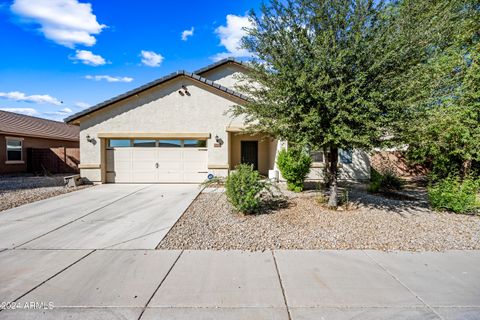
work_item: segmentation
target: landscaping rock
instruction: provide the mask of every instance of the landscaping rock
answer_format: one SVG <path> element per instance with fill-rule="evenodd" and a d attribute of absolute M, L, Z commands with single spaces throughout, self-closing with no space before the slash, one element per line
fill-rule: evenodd
<path fill-rule="evenodd" d="M 185 213 L 160 244 L 159 249 L 230 249 L 253 250 L 286 249 L 375 249 L 379 250 L 440 251 L 451 249 L 480 249 L 480 217 L 430 211 L 426 202 L 424 189 L 406 191 L 410 196 L 419 199 L 414 201 L 392 199 L 367 193 L 361 188 L 353 188 L 349 194 L 352 210 L 333 211 L 323 208 L 316 199 L 318 191 L 308 191 L 297 194 L 285 192 L 289 206 L 257 215 L 245 215 L 235 212 L 223 193 L 210 192 L 201 194 Z"/>

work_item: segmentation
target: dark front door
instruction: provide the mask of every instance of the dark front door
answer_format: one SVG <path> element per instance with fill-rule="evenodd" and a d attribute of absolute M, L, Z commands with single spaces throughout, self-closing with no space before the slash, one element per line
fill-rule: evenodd
<path fill-rule="evenodd" d="M 258 171 L 258 141 L 241 141 L 241 163 L 244 164 L 248 164 L 253 165 L 254 169 Z"/>

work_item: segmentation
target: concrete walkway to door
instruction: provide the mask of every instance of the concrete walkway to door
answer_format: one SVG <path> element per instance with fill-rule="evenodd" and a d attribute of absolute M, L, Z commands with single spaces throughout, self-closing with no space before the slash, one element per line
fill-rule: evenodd
<path fill-rule="evenodd" d="M 201 190 L 198 185 L 188 184 L 177 185 L 173 184 L 142 185 L 136 184 L 125 185 L 117 184 L 101 185 L 36 202 L 5 211 L 0 214 L 0 248 L 41 249 L 155 249 L 159 243 Z"/>

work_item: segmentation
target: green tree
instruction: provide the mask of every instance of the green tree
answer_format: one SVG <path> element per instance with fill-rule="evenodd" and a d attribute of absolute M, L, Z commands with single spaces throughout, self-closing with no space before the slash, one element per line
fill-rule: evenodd
<path fill-rule="evenodd" d="M 251 97 L 251 102 L 232 107 L 233 115 L 243 115 L 251 131 L 265 132 L 282 139 L 317 150 L 328 150 L 327 164 L 330 189 L 329 206 L 337 208 L 338 202 L 337 182 L 339 149 L 368 148 L 385 141 L 385 137 L 394 134 L 408 118 L 413 118 L 418 103 L 429 99 L 432 89 L 422 71 L 429 58 L 449 46 L 456 29 L 455 24 L 462 20 L 464 13 L 452 9 L 462 1 L 417 1 L 409 0 L 384 3 L 372 0 L 307 0 L 287 1 L 273 0 L 267 5 L 262 5 L 259 15 L 252 11 L 250 15 L 253 24 L 243 41 L 243 47 L 256 54 L 252 64 L 253 69 L 240 89 Z"/>
<path fill-rule="evenodd" d="M 404 139 L 409 145 L 407 152 L 408 157 L 415 162 L 429 164 L 432 171 L 432 178 L 436 180 L 445 178 L 449 176 L 459 176 L 461 181 L 473 174 L 479 174 L 480 164 L 480 18 L 478 4 L 476 10 L 471 10 L 471 15 L 462 21 L 462 27 L 457 31 L 455 44 L 434 57 L 428 67 L 426 73 L 437 79 L 437 85 L 433 89 L 432 100 L 420 107 L 417 113 L 417 117 L 413 119 L 410 126 L 406 126 L 404 132 Z"/>
<path fill-rule="evenodd" d="M 337 181 L 339 149 L 367 148 L 387 142 L 396 143 L 396 139 L 384 139 L 395 135 L 405 123 L 416 116 L 417 109 L 431 99 L 436 83 L 429 78 L 431 69 L 426 68 L 432 58 L 452 45 L 456 32 L 472 9 L 459 0 L 443 1 L 423 1 L 405 0 L 385 3 L 371 0 L 307 0 L 287 1 L 273 0 L 267 5 L 263 5 L 260 14 L 250 13 L 253 27 L 247 30 L 248 35 L 243 39 L 243 46 L 255 54 L 252 64 L 253 69 L 240 89 L 252 98 L 246 105 L 233 106 L 233 115 L 243 115 L 251 131 L 266 132 L 281 139 L 318 150 L 328 150 L 326 159 L 328 171 L 327 178 L 330 189 L 329 206 L 336 207 L 338 203 Z"/>

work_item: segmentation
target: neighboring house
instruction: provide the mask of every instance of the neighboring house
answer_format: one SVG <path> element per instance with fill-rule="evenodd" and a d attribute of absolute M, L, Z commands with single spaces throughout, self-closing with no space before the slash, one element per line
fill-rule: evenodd
<path fill-rule="evenodd" d="M 11 173 L 18 173 L 27 172 L 29 158 L 29 150 L 34 149 L 46 149 L 62 147 L 73 148 L 78 148 L 79 144 L 79 128 L 62 122 L 54 121 L 0 110 L 0 174 Z"/>
<path fill-rule="evenodd" d="M 80 166 L 81 176 L 93 182 L 112 182 L 132 183 L 155 182 L 197 183 L 206 180 L 209 175 L 225 176 L 240 163 L 251 163 L 261 174 L 268 175 L 270 170 L 276 170 L 276 155 L 280 147 L 286 144 L 261 134 L 250 135 L 242 132 L 244 128 L 243 118 L 233 118 L 227 113 L 232 105 L 245 103 L 247 97 L 233 90 L 238 74 L 248 73 L 248 66 L 232 59 L 226 59 L 194 72 L 178 71 L 82 111 L 65 119 L 66 123 L 80 125 Z M 369 172 L 368 158 L 358 157 L 358 153 L 353 152 L 352 164 L 345 164 L 347 176 L 357 179 L 368 178 Z M 359 165 L 362 170 L 355 170 L 354 165 Z M 316 162 L 315 167 L 321 167 L 320 163 Z M 312 173 L 312 178 L 318 177 Z"/>

